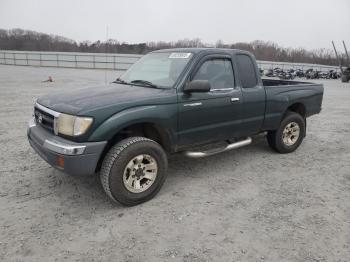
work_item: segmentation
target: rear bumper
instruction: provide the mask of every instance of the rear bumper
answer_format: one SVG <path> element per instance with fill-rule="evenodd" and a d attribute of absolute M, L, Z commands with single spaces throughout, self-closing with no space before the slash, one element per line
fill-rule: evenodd
<path fill-rule="evenodd" d="M 40 126 L 37 126 L 33 120 L 29 124 L 27 132 L 28 139 L 30 144 L 37 153 L 48 163 L 52 166 L 70 175 L 94 175 L 98 162 L 107 142 L 106 141 L 98 142 L 76 143 L 57 136 L 49 132 Z"/>

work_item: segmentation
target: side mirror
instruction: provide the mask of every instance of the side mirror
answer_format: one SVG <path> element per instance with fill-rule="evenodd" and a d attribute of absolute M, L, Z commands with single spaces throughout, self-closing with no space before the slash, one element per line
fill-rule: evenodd
<path fill-rule="evenodd" d="M 190 82 L 186 84 L 186 85 L 184 88 L 184 92 L 190 93 L 193 92 L 209 92 L 211 88 L 210 82 L 207 80 L 194 80 Z"/>

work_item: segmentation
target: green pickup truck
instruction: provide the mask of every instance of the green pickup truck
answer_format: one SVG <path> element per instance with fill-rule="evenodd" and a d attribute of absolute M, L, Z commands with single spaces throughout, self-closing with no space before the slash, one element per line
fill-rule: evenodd
<path fill-rule="evenodd" d="M 49 95 L 38 99 L 34 107 L 34 117 L 29 123 L 27 134 L 30 144 L 38 154 L 52 166 L 72 175 L 88 175 L 99 174 L 103 188 L 109 197 L 113 200 L 129 206 L 138 204 L 148 200 L 155 196 L 165 181 L 167 174 L 167 155 L 181 153 L 188 157 L 200 158 L 238 148 L 250 144 L 252 140 L 251 136 L 264 132 L 271 148 L 280 153 L 290 153 L 298 148 L 306 134 L 306 118 L 321 111 L 323 92 L 323 85 L 303 82 L 261 79 L 254 56 L 248 52 L 239 50 L 207 48 L 190 48 L 188 49 L 171 49 L 152 52 L 144 56 L 120 77 L 108 85 L 77 90 L 56 95 Z"/>

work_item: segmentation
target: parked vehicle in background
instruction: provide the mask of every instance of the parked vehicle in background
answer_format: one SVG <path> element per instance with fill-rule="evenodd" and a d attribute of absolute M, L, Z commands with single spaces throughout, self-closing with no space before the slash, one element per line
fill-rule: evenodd
<path fill-rule="evenodd" d="M 296 76 L 300 78 L 305 77 L 305 74 L 303 70 L 301 69 L 297 69 L 296 72 Z"/>
<path fill-rule="evenodd" d="M 345 83 L 345 82 L 349 82 L 350 78 L 350 67 L 346 67 L 348 68 L 344 69 L 341 75 L 341 81 Z"/>
<path fill-rule="evenodd" d="M 274 73 L 273 69 L 268 69 L 266 73 L 265 72 L 265 76 L 270 77 L 274 77 Z"/>
<path fill-rule="evenodd" d="M 329 79 L 330 77 L 329 72 L 324 72 L 318 71 L 317 74 L 318 74 L 318 78 L 323 79 Z"/>
<path fill-rule="evenodd" d="M 285 72 L 282 70 L 278 75 L 279 78 L 282 79 L 289 80 L 293 80 L 295 76 L 296 75 L 294 70 L 292 69 L 290 70 L 288 70 Z"/>
<path fill-rule="evenodd" d="M 156 195 L 166 179 L 169 154 L 180 153 L 193 158 L 204 157 L 245 146 L 251 143 L 253 135 L 266 132 L 267 142 L 272 149 L 282 154 L 294 152 L 300 145 L 306 135 L 306 118 L 320 112 L 323 98 L 323 86 L 319 84 L 282 80 L 261 79 L 255 59 L 251 53 L 239 50 L 206 48 L 201 49 L 191 48 L 154 51 L 144 56 L 119 78 L 114 82 L 104 86 L 82 89 L 66 93 L 45 96 L 37 100 L 34 107 L 34 117 L 31 121 L 28 130 L 28 138 L 31 145 L 38 154 L 52 166 L 72 175 L 92 175 L 99 172 L 102 185 L 107 195 L 113 200 L 129 206 L 145 202 Z"/>
<path fill-rule="evenodd" d="M 260 68 L 259 69 L 260 76 L 263 76 L 264 74 L 264 70 Z"/>
<path fill-rule="evenodd" d="M 304 71 L 301 69 L 289 69 L 285 70 L 277 67 L 275 68 L 266 70 L 265 75 L 267 77 L 277 77 L 284 80 L 292 80 L 296 77 L 310 79 L 338 79 L 341 75 L 340 73 L 335 70 L 323 71 L 319 71 L 315 70 L 312 68 L 307 69 Z"/>
<path fill-rule="evenodd" d="M 305 75 L 306 79 L 317 79 L 318 77 L 318 72 L 313 70 L 314 69 L 307 69 Z"/>
<path fill-rule="evenodd" d="M 329 71 L 328 75 L 329 73 L 329 78 L 332 79 L 338 79 L 340 76 L 340 74 L 334 70 L 329 70 Z"/>

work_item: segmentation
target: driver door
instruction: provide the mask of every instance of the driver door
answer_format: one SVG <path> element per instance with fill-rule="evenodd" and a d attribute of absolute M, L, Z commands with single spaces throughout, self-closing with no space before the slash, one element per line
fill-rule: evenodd
<path fill-rule="evenodd" d="M 222 140 L 235 137 L 239 132 L 239 126 L 241 122 L 241 111 L 242 95 L 240 89 L 236 88 L 231 56 L 223 55 L 221 56 L 208 56 L 201 60 L 195 68 L 190 80 L 208 80 L 211 85 L 211 91 L 204 93 L 194 92 L 190 93 L 186 93 L 182 91 L 178 92 L 178 139 L 179 147 L 189 146 L 190 145 Z"/>

